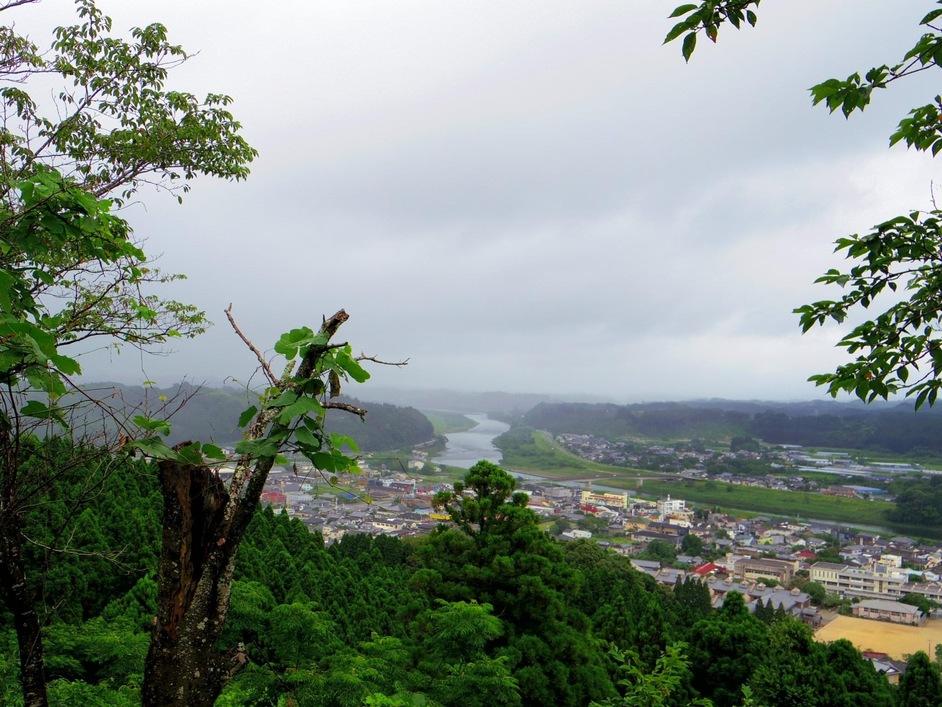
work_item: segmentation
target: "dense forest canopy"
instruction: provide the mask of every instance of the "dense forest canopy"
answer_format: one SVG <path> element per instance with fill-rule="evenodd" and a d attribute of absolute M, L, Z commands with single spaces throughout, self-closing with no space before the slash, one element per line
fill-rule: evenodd
<path fill-rule="evenodd" d="M 299 521 L 266 509 L 257 514 L 238 553 L 229 619 L 221 642 L 244 649 L 247 665 L 221 694 L 218 705 L 396 705 L 628 705 L 743 704 L 747 691 L 761 705 L 895 705 L 895 691 L 849 643 L 817 644 L 806 627 L 786 617 L 750 615 L 738 595 L 731 594 L 721 611 L 712 611 L 706 587 L 693 579 L 667 589 L 632 568 L 628 560 L 589 542 L 559 543 L 541 530 L 510 475 L 484 461 L 469 471 L 460 493 L 442 495 L 437 502 L 457 521 L 425 537 L 407 540 L 349 534 L 329 547 Z M 76 522 L 75 553 L 44 556 L 38 545 L 31 561 L 45 567 L 34 589 L 45 599 L 51 703 L 56 704 L 137 705 L 156 591 L 153 575 L 160 526 L 159 499 L 154 468 L 145 461 L 118 460 L 120 467 L 103 480 L 95 500 Z M 12 659 L 10 617 L 0 615 L 0 702 L 19 705 L 16 662 Z M 66 480 L 51 500 L 52 515 L 67 512 L 71 490 Z M 29 517 L 29 534 L 41 540 L 50 524 L 46 512 Z M 938 687 L 938 669 L 929 662 L 923 681 Z"/>

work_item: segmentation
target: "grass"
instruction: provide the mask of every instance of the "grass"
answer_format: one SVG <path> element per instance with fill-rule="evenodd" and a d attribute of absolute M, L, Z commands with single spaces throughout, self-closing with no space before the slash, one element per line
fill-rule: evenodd
<path fill-rule="evenodd" d="M 934 527 L 910 526 L 889 521 L 885 514 L 895 505 L 886 501 L 856 499 L 831 496 L 810 492 L 795 492 L 706 481 L 645 479 L 639 489 L 637 480 L 615 479 L 605 483 L 612 486 L 633 490 L 642 495 L 664 496 L 668 494 L 696 503 L 728 509 L 798 518 L 804 520 L 813 519 L 843 523 L 849 526 L 876 526 L 919 537 L 942 538 L 942 528 Z"/>
<path fill-rule="evenodd" d="M 458 413 L 443 411 L 421 411 L 432 424 L 435 435 L 440 435 L 467 431 L 478 425 L 475 421 L 462 414 Z"/>
<path fill-rule="evenodd" d="M 644 480 L 639 491 L 664 495 L 668 493 L 695 502 L 746 509 L 761 512 L 862 524 L 877 525 L 887 523 L 884 514 L 894 506 L 887 502 L 828 496 L 811 492 L 795 492 L 706 481 L 680 480 L 676 481 L 656 480 Z M 618 480 L 611 485 L 629 488 L 638 488 L 636 482 Z"/>
<path fill-rule="evenodd" d="M 887 501 L 846 498 L 807 492 L 796 492 L 728 484 L 722 482 L 660 478 L 656 472 L 612 466 L 588 461 L 564 449 L 547 433 L 517 426 L 494 441 L 503 453 L 503 467 L 553 480 L 596 479 L 609 486 L 626 489 L 647 497 L 662 497 L 668 494 L 696 503 L 739 513 L 766 514 L 843 523 L 852 526 L 876 526 L 918 537 L 942 537 L 942 529 L 908 526 L 888 521 L 885 514 L 895 505 Z"/>
<path fill-rule="evenodd" d="M 641 474 L 648 475 L 652 473 L 630 468 L 607 465 L 586 460 L 570 452 L 557 443 L 548 433 L 519 426 L 494 439 L 494 443 L 502 452 L 502 466 L 511 470 L 529 473 L 556 480 L 591 479 L 608 479 L 630 477 L 635 477 Z"/>

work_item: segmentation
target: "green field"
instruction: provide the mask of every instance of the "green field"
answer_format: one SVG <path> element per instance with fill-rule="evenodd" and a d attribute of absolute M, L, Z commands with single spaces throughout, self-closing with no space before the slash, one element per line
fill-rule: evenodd
<path fill-rule="evenodd" d="M 889 522 L 884 514 L 894 506 L 889 502 L 837 497 L 808 492 L 795 492 L 707 481 L 658 478 L 657 472 L 611 466 L 588 461 L 563 449 L 548 433 L 517 426 L 494 441 L 503 452 L 503 467 L 540 476 L 550 480 L 596 479 L 609 486 L 631 490 L 647 497 L 662 497 L 669 494 L 700 504 L 719 507 L 724 510 L 812 519 L 858 525 L 888 528 L 900 533 L 924 537 L 942 537 L 942 528 L 913 527 Z"/>
<path fill-rule="evenodd" d="M 584 459 L 564 449 L 548 433 L 523 427 L 516 427 L 494 440 L 495 445 L 503 452 L 501 465 L 507 469 L 529 473 L 556 480 L 585 479 L 606 479 L 635 477 L 641 474 L 648 475 L 652 473 L 630 468 L 606 465 Z"/>
<path fill-rule="evenodd" d="M 422 410 L 422 412 L 428 420 L 432 423 L 435 435 L 440 435 L 466 431 L 471 429 L 476 426 L 476 422 L 463 414 L 444 411 L 430 411 Z"/>
<path fill-rule="evenodd" d="M 612 482 L 614 486 L 638 490 L 643 493 L 662 496 L 668 493 L 694 502 L 785 515 L 871 525 L 885 525 L 887 521 L 884 514 L 893 507 L 892 503 L 830 496 L 809 492 L 794 492 L 717 482 L 686 480 L 671 481 L 655 479 L 643 480 L 639 489 L 637 481 L 619 479 Z"/>
<path fill-rule="evenodd" d="M 811 492 L 795 492 L 706 481 L 646 479 L 638 486 L 638 480 L 624 479 L 615 479 L 606 483 L 612 486 L 633 490 L 645 496 L 663 496 L 669 494 L 699 504 L 763 514 L 770 514 L 795 518 L 806 521 L 810 519 L 844 523 L 850 526 L 873 526 L 887 528 L 899 533 L 921 537 L 942 538 L 942 528 L 911 526 L 890 522 L 885 515 L 894 505 L 890 502 L 828 496 Z"/>

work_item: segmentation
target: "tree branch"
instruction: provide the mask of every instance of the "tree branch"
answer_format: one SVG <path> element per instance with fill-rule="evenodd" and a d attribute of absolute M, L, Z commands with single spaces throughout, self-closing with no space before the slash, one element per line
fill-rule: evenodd
<path fill-rule="evenodd" d="M 241 330 L 234 319 L 232 312 L 232 303 L 224 311 L 229 322 L 234 331 L 245 344 L 255 355 L 266 377 L 271 385 L 276 387 L 278 380 L 271 369 L 267 361 L 260 350 L 253 344 Z"/>

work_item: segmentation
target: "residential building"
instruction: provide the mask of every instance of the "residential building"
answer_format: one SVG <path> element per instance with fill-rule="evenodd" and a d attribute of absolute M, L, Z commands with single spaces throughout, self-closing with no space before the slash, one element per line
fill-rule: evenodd
<path fill-rule="evenodd" d="M 628 509 L 629 497 L 627 493 L 597 493 L 590 490 L 583 490 L 581 493 L 581 500 L 583 504 L 614 508 Z"/>
<path fill-rule="evenodd" d="M 750 580 L 774 579 L 781 584 L 788 584 L 793 577 L 796 569 L 796 562 L 761 558 L 757 559 L 740 559 L 734 564 L 735 577 Z"/>
<path fill-rule="evenodd" d="M 856 596 L 879 599 L 899 597 L 903 595 L 903 586 L 909 578 L 884 565 L 876 564 L 866 568 L 831 562 L 818 562 L 810 567 L 810 580 L 822 584 L 828 591 L 844 596 Z"/>
<path fill-rule="evenodd" d="M 886 621 L 917 626 L 926 622 L 926 615 L 915 606 L 885 599 L 872 599 L 861 601 L 853 606 L 852 611 L 855 617 Z"/>
<path fill-rule="evenodd" d="M 666 499 L 658 500 L 657 503 L 657 511 L 662 519 L 676 513 L 684 513 L 686 510 L 686 501 L 679 499 L 671 499 L 669 494 Z"/>

